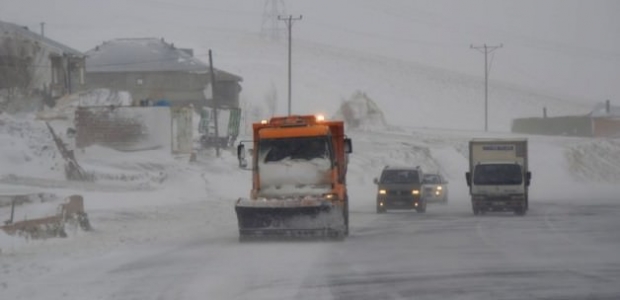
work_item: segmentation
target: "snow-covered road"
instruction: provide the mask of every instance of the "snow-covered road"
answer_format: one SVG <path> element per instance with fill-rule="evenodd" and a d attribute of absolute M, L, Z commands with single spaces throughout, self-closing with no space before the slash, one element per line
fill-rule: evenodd
<path fill-rule="evenodd" d="M 529 215 L 522 217 L 500 213 L 474 217 L 465 204 L 433 205 L 425 215 L 412 212 L 392 212 L 377 216 L 372 205 L 359 205 L 352 212 L 352 235 L 343 242 L 286 242 L 238 243 L 233 228 L 206 237 L 200 229 L 181 238 L 170 238 L 146 245 L 121 247 L 109 253 L 61 268 L 20 286 L 6 286 L 1 294 L 8 299 L 446 299 L 616 299 L 620 293 L 620 231 L 620 204 L 595 204 L 608 202 L 588 198 L 588 203 L 564 205 L 561 200 L 533 204 Z"/>

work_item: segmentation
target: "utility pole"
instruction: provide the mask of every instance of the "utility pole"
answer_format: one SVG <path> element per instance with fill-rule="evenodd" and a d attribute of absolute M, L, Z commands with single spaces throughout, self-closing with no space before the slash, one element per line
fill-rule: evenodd
<path fill-rule="evenodd" d="M 211 88 L 213 107 L 213 117 L 215 125 L 215 137 L 216 151 L 216 155 L 219 159 L 220 155 L 219 139 L 218 122 L 218 116 L 217 112 L 218 104 L 216 90 L 216 84 L 214 68 L 213 69 L 212 51 L 210 48 L 208 52 L 209 58 L 209 63 L 211 82 Z"/>
<path fill-rule="evenodd" d="M 45 22 L 41 22 L 40 24 L 41 32 L 41 36 L 45 36 L 44 32 Z"/>
<path fill-rule="evenodd" d="M 470 48 L 473 49 L 479 50 L 480 52 L 484 53 L 485 61 L 485 132 L 488 131 L 488 80 L 490 68 L 488 65 L 488 54 L 499 48 L 503 48 L 503 43 L 498 46 L 488 46 L 485 44 L 482 46 L 476 46 L 470 45 Z"/>
<path fill-rule="evenodd" d="M 278 16 L 278 20 L 281 20 L 286 22 L 288 30 L 288 114 L 290 117 L 291 113 L 291 63 L 292 41 L 292 29 L 293 21 L 300 20 L 302 19 L 302 15 L 298 15 L 300 16 L 294 18 L 291 14 L 287 17 Z"/>

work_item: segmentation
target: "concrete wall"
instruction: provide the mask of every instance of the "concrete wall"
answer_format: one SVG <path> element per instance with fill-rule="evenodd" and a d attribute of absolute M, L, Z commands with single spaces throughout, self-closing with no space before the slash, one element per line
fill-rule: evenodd
<path fill-rule="evenodd" d="M 170 101 L 175 105 L 184 105 L 191 103 L 197 106 L 204 105 L 205 101 L 204 90 L 210 81 L 208 74 L 199 74 L 183 72 L 124 72 L 120 73 L 114 72 L 88 72 L 86 75 L 86 84 L 83 89 L 102 88 L 107 88 L 115 90 L 125 90 L 131 93 L 133 101 L 137 103 L 141 100 L 146 99 L 156 100 L 165 99 Z M 239 107 L 239 101 L 240 85 L 235 81 L 217 81 L 218 99 L 221 99 L 219 105 L 228 106 Z M 206 104 L 212 105 L 211 101 Z"/>
<path fill-rule="evenodd" d="M 171 124 L 170 109 L 166 107 L 79 107 L 76 111 L 75 119 L 76 135 L 76 148 L 83 148 L 94 145 L 98 145 L 115 149 L 121 151 L 130 151 L 161 148 L 170 149 L 171 141 Z"/>
<path fill-rule="evenodd" d="M 592 118 L 592 124 L 593 136 L 599 137 L 620 138 L 620 119 L 616 118 L 617 119 L 611 118 Z"/>

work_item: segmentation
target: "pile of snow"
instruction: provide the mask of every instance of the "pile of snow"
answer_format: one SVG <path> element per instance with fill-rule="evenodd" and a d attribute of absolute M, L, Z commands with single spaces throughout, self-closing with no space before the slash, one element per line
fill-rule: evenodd
<path fill-rule="evenodd" d="M 330 180 L 330 172 L 331 164 L 328 159 L 317 158 L 310 160 L 296 160 L 288 158 L 277 162 L 265 163 L 261 163 L 259 169 L 261 181 L 261 187 L 263 195 L 274 196 L 291 196 L 297 194 L 308 194 L 306 193 L 321 194 L 331 191 Z"/>
<path fill-rule="evenodd" d="M 19 175 L 36 175 L 40 177 L 49 177 L 58 178 L 64 176 L 62 160 L 58 152 L 47 127 L 43 122 L 34 120 L 32 117 L 15 117 L 5 114 L 0 114 L 0 154 L 0 177 L 10 174 Z"/>
<path fill-rule="evenodd" d="M 352 95 L 349 100 L 344 100 L 333 118 L 336 119 L 343 120 L 350 129 L 369 129 L 386 128 L 387 126 L 383 112 L 375 102 L 363 92 L 358 91 Z"/>
<path fill-rule="evenodd" d="M 606 139 L 594 139 L 592 140 L 587 140 L 581 143 L 577 143 L 568 147 L 565 152 L 565 156 L 568 162 L 568 168 L 574 178 L 580 181 L 585 182 L 620 183 L 620 140 Z"/>
<path fill-rule="evenodd" d="M 133 101 L 130 93 L 126 91 L 119 91 L 107 89 L 94 89 L 78 94 L 78 105 L 82 107 L 105 106 L 131 106 Z"/>

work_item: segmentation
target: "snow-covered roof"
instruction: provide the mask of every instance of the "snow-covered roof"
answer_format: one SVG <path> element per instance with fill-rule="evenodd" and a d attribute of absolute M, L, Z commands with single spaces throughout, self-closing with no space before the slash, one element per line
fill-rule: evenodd
<path fill-rule="evenodd" d="M 83 57 L 84 53 L 81 52 L 65 45 L 34 32 L 30 31 L 27 27 L 8 22 L 0 21 L 0 33 L 5 34 L 12 34 L 12 33 L 20 35 L 28 39 L 33 40 L 45 45 L 53 52 L 59 55 L 66 54 L 76 56 Z"/>
<path fill-rule="evenodd" d="M 611 117 L 616 118 L 620 117 L 620 107 L 616 106 L 610 105 L 610 109 L 608 113 L 606 107 L 606 106 L 606 103 L 597 103 L 594 108 L 590 114 L 591 117 Z"/>
<path fill-rule="evenodd" d="M 87 56 L 86 63 L 86 72 L 150 72 L 173 71 L 204 73 L 209 73 L 209 65 L 192 56 L 186 49 L 180 49 L 171 44 L 166 43 L 163 39 L 155 38 L 123 38 L 106 42 L 86 52 Z M 241 81 L 241 77 L 216 69 L 216 75 L 219 79 Z"/>

